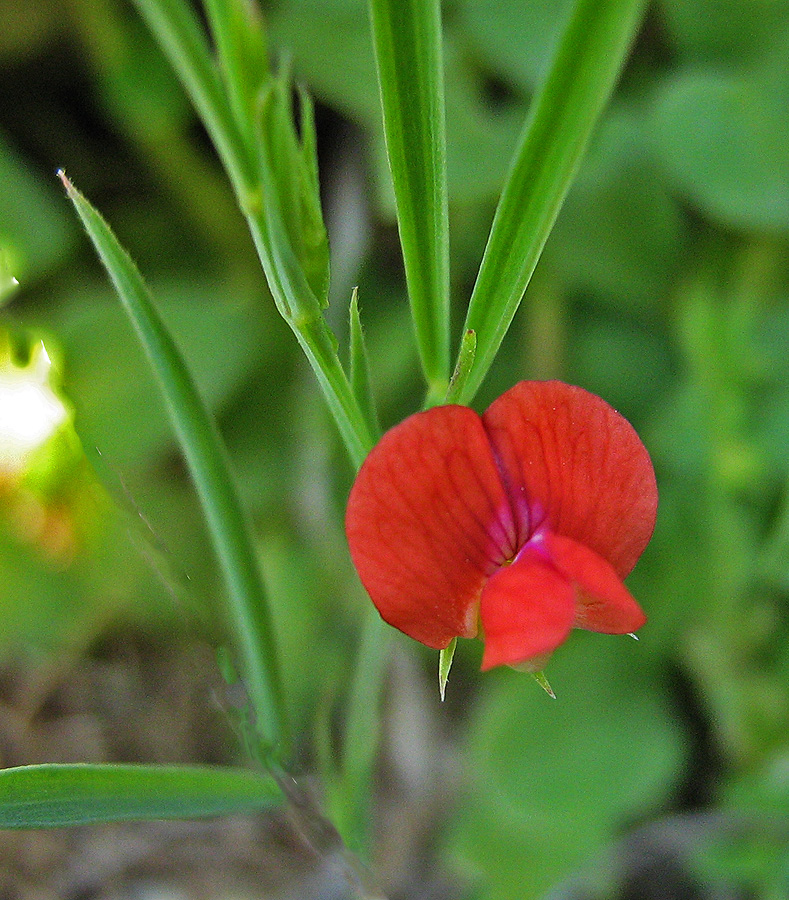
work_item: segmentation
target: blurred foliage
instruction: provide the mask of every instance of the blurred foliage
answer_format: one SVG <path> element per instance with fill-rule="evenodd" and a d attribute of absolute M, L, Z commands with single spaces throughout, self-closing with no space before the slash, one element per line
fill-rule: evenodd
<path fill-rule="evenodd" d="M 578 634 L 556 654 L 547 673 L 560 700 L 550 703 L 530 680 L 505 671 L 472 676 L 477 650 L 460 645 L 447 697 L 464 681 L 478 685 L 473 703 L 456 699 L 465 738 L 462 789 L 440 838 L 444 858 L 481 898 L 537 897 L 579 868 L 603 864 L 604 850 L 633 825 L 696 807 L 757 823 L 751 830 L 711 830 L 693 866 L 698 878 L 767 899 L 786 895 L 789 794 L 789 104 L 789 2 L 785 0 L 661 0 L 652 4 L 622 81 L 561 214 L 518 316 L 484 389 L 479 408 L 519 378 L 560 376 L 601 394 L 630 417 L 653 453 L 662 494 L 657 531 L 630 584 L 651 618 L 639 642 Z M 342 508 L 351 474 L 310 373 L 268 295 L 231 192 L 172 75 L 139 21 L 123 0 L 0 2 L 0 277 L 21 282 L 0 313 L 0 326 L 23 356 L 42 337 L 54 360 L 86 457 L 68 426 L 49 441 L 46 465 L 0 485 L 0 660 L 24 651 L 40 663 L 84 652 L 108 626 L 214 633 L 210 599 L 218 586 L 202 525 L 158 397 L 120 309 L 59 193 L 53 172 L 61 164 L 92 196 L 152 281 L 168 322 L 225 434 L 244 499 L 255 517 L 300 739 L 306 751 L 326 703 L 341 709 L 365 598 L 347 558 L 342 531 Z M 335 268 L 357 284 L 375 391 L 386 426 L 418 405 L 418 369 L 399 264 L 367 17 L 361 0 L 274 0 L 265 6 L 272 54 L 286 61 L 317 102 L 322 189 Z M 456 333 L 512 148 L 561 24 L 557 0 L 454 0 L 445 4 L 448 142 Z M 332 321 L 345 321 L 345 300 L 332 291 Z M 368 205 L 352 200 L 370 184 Z"/>

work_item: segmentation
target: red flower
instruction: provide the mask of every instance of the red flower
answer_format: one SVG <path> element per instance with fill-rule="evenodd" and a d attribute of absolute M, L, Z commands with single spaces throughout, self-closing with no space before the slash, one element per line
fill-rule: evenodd
<path fill-rule="evenodd" d="M 454 637 L 475 637 L 480 620 L 485 640 L 483 671 L 499 664 L 540 666 L 543 659 L 565 640 L 573 626 L 617 635 L 636 631 L 646 621 L 642 611 L 623 583 L 651 537 L 656 516 L 657 490 L 649 455 L 630 424 L 603 400 L 579 388 L 556 382 L 519 382 L 495 401 L 481 417 L 465 406 L 444 406 L 417 413 L 388 431 L 361 467 L 349 498 L 346 527 L 352 558 L 362 581 L 383 619 L 398 629 L 432 648 L 446 648 Z"/>

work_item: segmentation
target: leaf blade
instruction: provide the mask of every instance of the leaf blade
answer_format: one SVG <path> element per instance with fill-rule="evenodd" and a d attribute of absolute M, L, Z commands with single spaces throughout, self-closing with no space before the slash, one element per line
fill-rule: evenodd
<path fill-rule="evenodd" d="M 0 769 L 0 829 L 29 829 L 148 819 L 190 818 L 264 809 L 280 802 L 283 795 L 274 780 L 243 769 L 191 766 L 46 764 Z"/>
<path fill-rule="evenodd" d="M 200 500 L 227 589 L 229 618 L 236 635 L 246 686 L 256 713 L 258 734 L 264 757 L 273 752 L 286 734 L 285 708 L 271 618 L 248 523 L 239 501 L 224 448 L 215 424 L 209 415 L 178 349 L 160 317 L 141 275 L 104 220 L 61 171 L 59 175 L 127 312 L 158 381 Z"/>
<path fill-rule="evenodd" d="M 610 94 L 645 6 L 643 0 L 578 0 L 543 85 L 535 99 L 495 215 L 485 252 L 469 305 L 465 328 L 477 333 L 477 351 L 473 366 L 458 402 L 470 403 L 486 374 L 517 309 L 581 159 L 589 137 Z"/>
<path fill-rule="evenodd" d="M 440 9 L 439 0 L 370 0 L 369 4 L 383 113 L 385 137 L 395 194 L 399 230 L 409 295 L 421 361 L 431 396 L 442 396 L 446 389 L 449 365 L 449 253 L 445 126 Z"/>

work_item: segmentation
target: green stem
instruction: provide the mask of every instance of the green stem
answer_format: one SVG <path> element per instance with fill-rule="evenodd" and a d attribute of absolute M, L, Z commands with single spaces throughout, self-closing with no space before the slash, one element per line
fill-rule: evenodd
<path fill-rule="evenodd" d="M 370 808 L 373 770 L 380 736 L 380 702 L 392 630 L 381 618 L 375 608 L 369 604 L 363 625 L 349 701 L 345 729 L 341 773 L 341 798 L 338 804 L 336 825 L 348 847 L 364 857 L 369 844 Z"/>

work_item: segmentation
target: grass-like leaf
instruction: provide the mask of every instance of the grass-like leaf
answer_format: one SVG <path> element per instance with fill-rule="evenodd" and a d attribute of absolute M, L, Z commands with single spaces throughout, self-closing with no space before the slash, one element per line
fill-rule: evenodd
<path fill-rule="evenodd" d="M 478 277 L 471 297 L 465 328 L 477 332 L 476 360 L 457 402 L 468 403 L 473 398 L 492 362 L 522 298 L 549 233 L 574 176 L 589 137 L 610 94 L 641 17 L 645 0 L 578 0 L 543 85 L 534 102 L 495 215 Z"/>
<path fill-rule="evenodd" d="M 380 86 L 386 142 L 396 201 L 398 224 L 409 295 L 419 351 L 430 397 L 441 397 L 445 393 L 449 372 L 449 259 L 444 102 L 440 10 L 440 0 L 370 0 L 369 4 Z"/>
<path fill-rule="evenodd" d="M 264 756 L 271 754 L 283 738 L 285 716 L 273 630 L 262 580 L 249 529 L 233 483 L 223 444 L 213 421 L 207 411 L 179 352 L 156 310 L 151 296 L 139 272 L 104 220 L 61 172 L 61 179 L 122 301 L 157 378 L 199 496 L 227 588 L 230 620 L 236 635 L 237 649 L 241 657 L 241 671 L 254 710 L 259 741 Z"/>
<path fill-rule="evenodd" d="M 265 809 L 281 802 L 284 797 L 274 780 L 243 769 L 189 766 L 46 764 L 0 770 L 0 829 L 32 829 L 135 820 L 191 818 Z"/>

